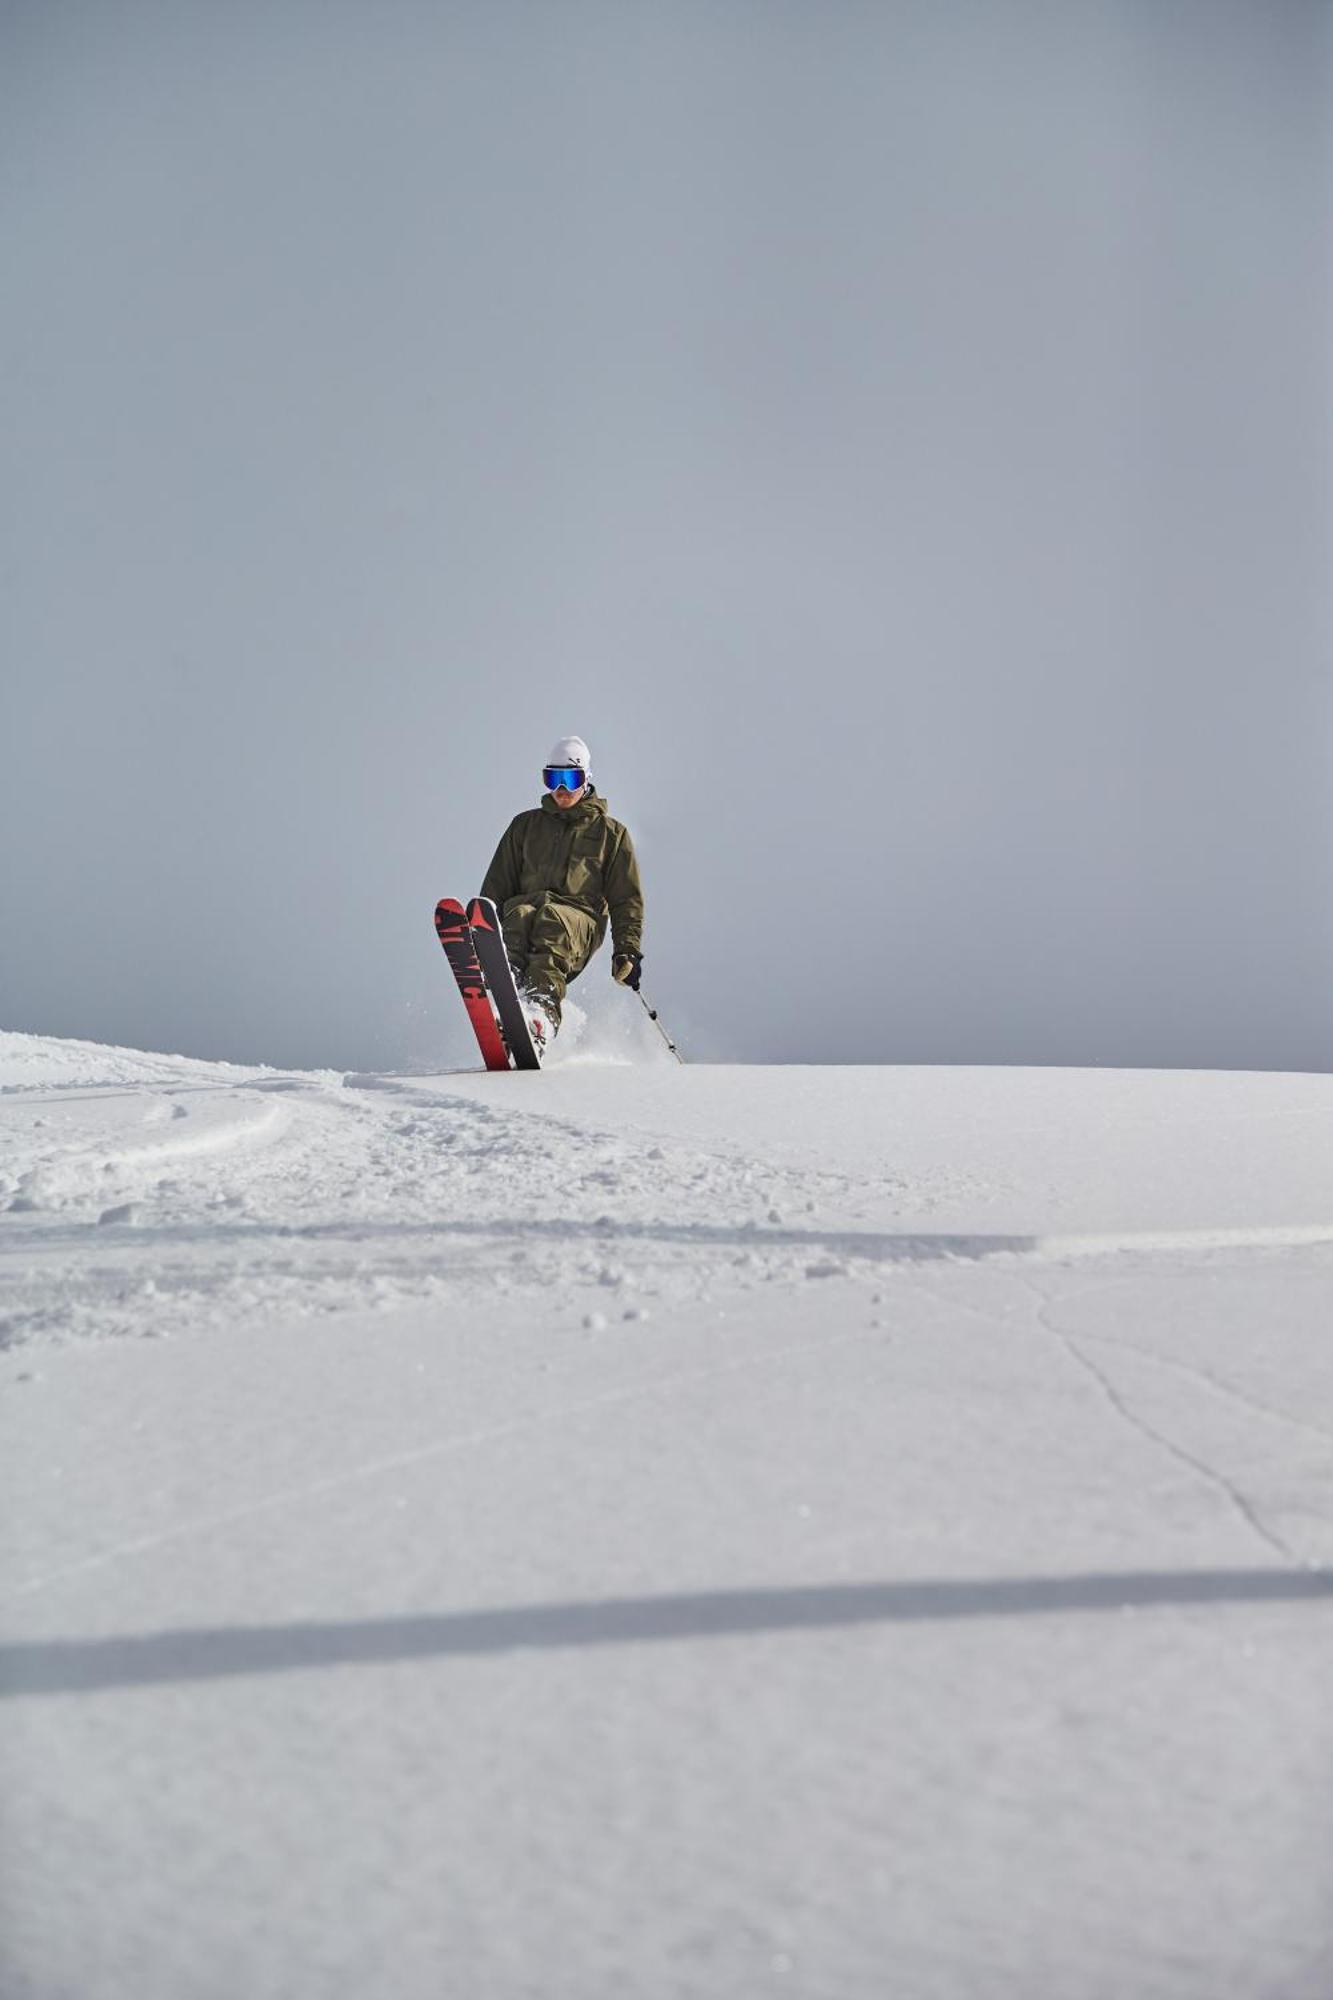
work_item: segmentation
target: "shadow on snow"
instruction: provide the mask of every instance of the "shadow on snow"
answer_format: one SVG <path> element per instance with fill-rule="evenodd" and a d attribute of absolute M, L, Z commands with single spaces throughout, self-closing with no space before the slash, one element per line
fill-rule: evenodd
<path fill-rule="evenodd" d="M 896 1623 L 1249 1604 L 1333 1603 L 1333 1572 L 1263 1569 L 1108 1573 L 1049 1577 L 815 1585 L 531 1605 L 352 1622 L 180 1630 L 104 1639 L 21 1642 L 0 1647 L 0 1696 L 67 1694 L 268 1673 L 601 1646 L 747 1637 Z"/>
<path fill-rule="evenodd" d="M 1032 1254 L 1043 1241 L 1036 1235 L 920 1231 L 884 1232 L 812 1227 L 800 1228 L 751 1221 L 741 1224 L 677 1223 L 606 1218 L 588 1221 L 565 1218 L 445 1220 L 401 1222 L 373 1220 L 285 1225 L 239 1220 L 116 1226 L 114 1242 L 129 1247 L 205 1246 L 222 1242 L 302 1241 L 359 1244 L 374 1241 L 466 1238 L 651 1241 L 725 1248 L 786 1248 L 824 1251 L 862 1260 L 915 1262 L 954 1259 L 975 1261 L 994 1256 Z M 34 1219 L 47 1246 L 96 1240 L 101 1249 L 108 1243 L 107 1226 L 81 1220 L 48 1222 L 41 1215 Z"/>

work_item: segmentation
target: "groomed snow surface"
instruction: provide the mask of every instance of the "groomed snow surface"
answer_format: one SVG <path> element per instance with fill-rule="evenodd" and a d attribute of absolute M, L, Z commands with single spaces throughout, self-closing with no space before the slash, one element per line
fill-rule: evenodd
<path fill-rule="evenodd" d="M 541 1076 L 284 1074 L 18 1035 L 0 1036 L 0 1589 L 0 1990 L 7 2000 L 612 2000 L 799 1995 L 805 2000 L 1330 2000 L 1333 1965 L 1333 1078 L 1291 1075 L 680 1067 L 626 1011 L 570 1034 Z"/>

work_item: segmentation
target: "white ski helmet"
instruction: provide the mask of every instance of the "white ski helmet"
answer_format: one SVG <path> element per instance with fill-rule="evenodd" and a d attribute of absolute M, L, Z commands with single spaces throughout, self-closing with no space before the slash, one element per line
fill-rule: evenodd
<path fill-rule="evenodd" d="M 547 758 L 545 768 L 576 767 L 584 771 L 585 777 L 590 776 L 590 753 L 584 740 L 577 736 L 568 736 L 558 739 Z"/>

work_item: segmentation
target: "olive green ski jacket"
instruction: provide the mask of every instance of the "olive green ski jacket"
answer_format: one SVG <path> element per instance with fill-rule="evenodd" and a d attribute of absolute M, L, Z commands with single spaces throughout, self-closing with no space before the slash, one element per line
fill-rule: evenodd
<path fill-rule="evenodd" d="M 494 901 L 503 913 L 506 904 L 517 900 L 554 898 L 582 908 L 598 922 L 597 945 L 603 941 L 609 918 L 615 954 L 642 951 L 643 897 L 636 857 L 628 830 L 608 815 L 606 801 L 589 785 L 583 798 L 563 811 L 548 794 L 538 807 L 516 815 L 501 840 L 479 892 Z"/>

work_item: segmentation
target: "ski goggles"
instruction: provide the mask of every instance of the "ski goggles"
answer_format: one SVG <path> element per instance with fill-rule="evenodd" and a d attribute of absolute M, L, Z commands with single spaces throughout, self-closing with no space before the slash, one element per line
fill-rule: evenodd
<path fill-rule="evenodd" d="M 563 788 L 571 792 L 577 792 L 586 782 L 586 772 L 578 767 L 563 767 L 547 766 L 543 772 L 543 779 L 546 789 L 553 791 Z"/>

